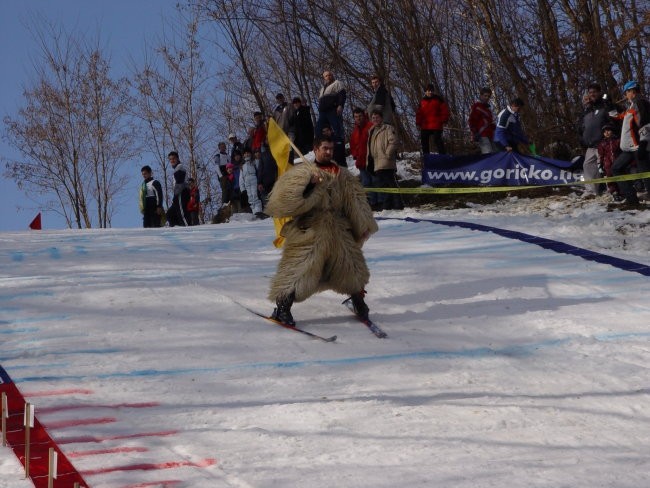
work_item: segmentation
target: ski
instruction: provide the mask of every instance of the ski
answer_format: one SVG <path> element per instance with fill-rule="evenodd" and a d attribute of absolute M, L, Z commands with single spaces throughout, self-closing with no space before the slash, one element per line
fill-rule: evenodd
<path fill-rule="evenodd" d="M 308 331 L 295 326 L 290 325 L 279 321 L 271 317 L 258 312 L 248 308 L 244 307 L 250 312 L 274 324 L 279 326 L 305 335 L 313 339 L 319 340 L 325 342 L 332 342 L 336 341 L 337 337 L 336 335 L 329 337 L 325 337 L 312 333 Z"/>
<path fill-rule="evenodd" d="M 364 318 L 358 315 L 355 311 L 350 297 L 342 302 L 354 315 L 357 319 L 367 327 L 376 337 L 381 338 L 388 338 L 387 334 L 376 324 L 372 320 Z"/>

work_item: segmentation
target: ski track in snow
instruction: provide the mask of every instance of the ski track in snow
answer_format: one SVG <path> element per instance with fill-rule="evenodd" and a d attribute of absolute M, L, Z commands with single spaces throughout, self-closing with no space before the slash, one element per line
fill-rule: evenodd
<path fill-rule="evenodd" d="M 272 247 L 272 223 L 242 221 L 193 228 L 20 232 L 0 234 L 0 364 L 36 409 L 36 415 L 92 487 L 166 486 L 183 487 L 369 487 L 420 486 L 489 487 L 650 487 L 650 329 L 649 277 L 492 233 L 424 222 L 406 222 L 406 218 L 472 222 L 552 239 L 649 266 L 650 250 L 643 230 L 650 220 L 650 212 L 605 214 L 593 201 L 571 210 L 559 199 L 546 202 L 552 216 L 530 210 L 533 204 L 517 197 L 503 204 L 459 210 L 383 212 L 379 232 L 366 243 L 365 252 L 372 274 L 367 297 L 372 317 L 390 336 L 385 340 L 377 339 L 341 305 L 342 297 L 327 291 L 293 307 L 298 326 L 323 336 L 338 335 L 337 343 L 327 344 L 276 327 L 244 310 L 238 303 L 263 312 L 273 309 L 265 296 L 280 253 Z M 19 462 L 8 448 L 0 448 L 0 488 L 27 488 Z"/>

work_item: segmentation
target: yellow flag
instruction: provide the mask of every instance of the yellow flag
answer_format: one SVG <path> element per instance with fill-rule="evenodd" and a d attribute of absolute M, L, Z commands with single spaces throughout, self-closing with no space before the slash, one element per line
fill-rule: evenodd
<path fill-rule="evenodd" d="M 287 171 L 289 164 L 289 159 L 291 146 L 291 142 L 288 137 L 272 118 L 268 122 L 268 127 L 267 136 L 270 150 L 277 164 L 278 170 L 278 178 Z M 276 238 L 273 242 L 274 246 L 278 248 L 283 245 L 284 239 L 280 234 L 283 225 L 292 218 L 273 218 L 274 222 Z"/>

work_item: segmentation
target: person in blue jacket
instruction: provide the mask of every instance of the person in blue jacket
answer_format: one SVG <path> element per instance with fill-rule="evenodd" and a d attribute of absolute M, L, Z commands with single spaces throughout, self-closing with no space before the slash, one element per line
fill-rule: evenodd
<path fill-rule="evenodd" d="M 530 141 L 523 130 L 520 119 L 520 111 L 524 105 L 522 98 L 513 98 L 507 108 L 501 111 L 497 117 L 497 122 L 494 140 L 500 150 L 504 150 L 509 152 L 513 151 L 518 152 L 519 144 L 528 145 Z"/>

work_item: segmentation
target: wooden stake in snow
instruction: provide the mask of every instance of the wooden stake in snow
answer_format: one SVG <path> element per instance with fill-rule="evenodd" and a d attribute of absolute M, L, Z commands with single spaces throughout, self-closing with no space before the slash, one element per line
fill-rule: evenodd
<path fill-rule="evenodd" d="M 8 416 L 7 396 L 5 392 L 2 392 L 1 401 L 1 411 L 0 415 L 1 419 L 2 441 L 2 445 L 4 448 L 7 444 L 6 433 L 6 420 Z"/>
<path fill-rule="evenodd" d="M 25 435 L 25 477 L 29 479 L 30 465 L 30 432 L 34 425 L 34 412 L 31 403 L 25 403 L 24 417 Z"/>
<path fill-rule="evenodd" d="M 57 478 L 57 474 L 58 454 L 53 448 L 49 448 L 48 475 L 48 488 L 53 488 L 53 480 Z"/>

